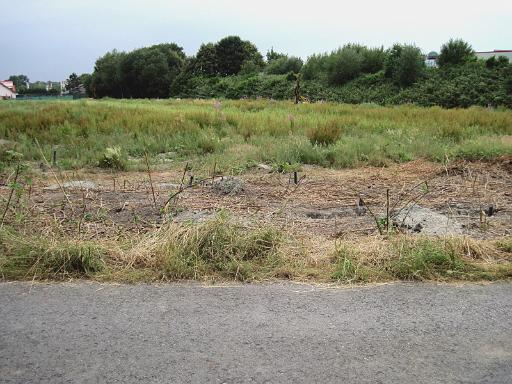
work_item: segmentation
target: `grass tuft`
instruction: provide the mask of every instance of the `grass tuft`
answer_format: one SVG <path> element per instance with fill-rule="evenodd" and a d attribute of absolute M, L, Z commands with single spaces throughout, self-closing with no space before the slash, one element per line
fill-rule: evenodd
<path fill-rule="evenodd" d="M 28 237 L 2 228 L 0 235 L 2 255 L 0 257 L 0 274 L 3 278 L 12 279 L 20 279 L 36 277 L 40 279 L 44 278 L 59 279 L 71 277 L 88 277 L 105 270 L 105 263 L 104 259 L 107 253 L 105 249 L 93 243 L 58 239 L 49 240 L 42 237 Z"/>

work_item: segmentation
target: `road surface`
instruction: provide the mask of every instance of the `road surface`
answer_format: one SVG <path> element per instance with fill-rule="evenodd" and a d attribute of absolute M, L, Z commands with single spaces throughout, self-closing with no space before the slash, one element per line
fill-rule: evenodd
<path fill-rule="evenodd" d="M 144 285 L 104 285 L 86 282 L 60 284 L 0 283 L 0 383 L 416 383 L 512 383 L 512 283 L 477 285 L 394 284 L 356 288 L 326 288 L 284 283 L 215 287 L 191 284 Z"/>

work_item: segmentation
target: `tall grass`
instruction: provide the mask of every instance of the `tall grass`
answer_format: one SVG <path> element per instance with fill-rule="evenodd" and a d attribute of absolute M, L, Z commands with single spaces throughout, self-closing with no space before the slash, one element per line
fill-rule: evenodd
<path fill-rule="evenodd" d="M 20 101 L 0 103 L 0 138 L 13 141 L 14 150 L 23 154 L 26 160 L 40 161 L 40 154 L 35 142 L 36 138 L 49 158 L 53 148 L 58 150 L 59 165 L 65 169 L 98 165 L 107 148 L 119 147 L 129 158 L 141 158 L 146 151 L 150 155 L 170 153 L 177 159 L 211 164 L 216 160 L 219 166 L 230 170 L 243 168 L 255 162 L 274 162 L 307 163 L 340 168 L 408 161 L 417 158 L 441 160 L 446 158 L 487 159 L 512 153 L 512 145 L 502 137 L 512 135 L 512 111 L 478 108 L 445 110 L 437 107 L 425 108 L 412 106 L 380 107 L 373 105 L 349 105 L 325 103 L 296 105 L 286 101 L 252 100 L 223 101 L 220 105 L 208 100 L 98 100 L 76 101 Z"/>

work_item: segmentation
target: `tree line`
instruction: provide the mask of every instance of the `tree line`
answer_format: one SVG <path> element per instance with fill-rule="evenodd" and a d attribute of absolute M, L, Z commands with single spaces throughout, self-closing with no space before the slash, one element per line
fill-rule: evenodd
<path fill-rule="evenodd" d="M 310 55 L 305 62 L 300 58 L 277 52 L 272 49 L 263 56 L 254 44 L 237 36 L 228 36 L 215 43 L 202 44 L 195 55 L 188 57 L 180 46 L 174 43 L 160 44 L 125 52 L 114 50 L 97 59 L 92 74 L 84 74 L 78 77 L 90 97 L 137 98 L 165 98 L 169 97 L 220 98 L 266 97 L 277 99 L 291 99 L 297 91 L 297 81 L 303 81 L 300 88 L 303 99 L 339 101 L 351 103 L 372 102 L 380 104 L 415 103 L 421 105 L 440 105 L 446 107 L 466 107 L 472 105 L 512 106 L 512 64 L 504 57 L 478 60 L 470 44 L 460 39 L 451 39 L 442 45 L 435 68 L 426 67 L 425 54 L 413 44 L 396 44 L 389 48 L 349 44 L 328 53 Z"/>

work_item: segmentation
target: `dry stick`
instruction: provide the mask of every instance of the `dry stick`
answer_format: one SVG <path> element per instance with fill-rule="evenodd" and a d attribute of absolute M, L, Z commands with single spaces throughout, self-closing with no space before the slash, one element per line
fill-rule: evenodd
<path fill-rule="evenodd" d="M 82 188 L 82 199 L 83 209 L 82 214 L 79 220 L 78 225 L 78 237 L 80 237 L 81 236 L 82 222 L 84 218 L 86 211 L 85 192 Z"/>
<path fill-rule="evenodd" d="M 182 177 L 178 191 L 178 192 L 170 196 L 164 205 L 163 209 L 166 210 L 168 205 L 172 200 L 175 197 L 184 190 L 184 182 L 187 170 L 188 170 L 188 162 L 187 162 L 183 171 Z"/>
<path fill-rule="evenodd" d="M 215 160 L 213 168 L 212 177 L 212 184 L 214 181 L 216 171 L 216 167 L 217 163 L 216 160 Z"/>
<path fill-rule="evenodd" d="M 168 199 L 164 205 L 164 210 L 172 200 L 173 199 L 181 193 L 187 189 L 191 188 L 204 182 L 209 180 L 213 180 L 215 178 L 213 177 L 209 177 L 207 178 L 200 179 L 196 179 L 196 181 L 191 184 L 189 184 L 186 186 L 181 185 L 178 191 L 171 195 Z"/>
<path fill-rule="evenodd" d="M 409 191 L 411 192 L 416 188 L 419 186 L 424 183 L 425 184 L 427 188 L 426 192 L 422 192 L 409 199 L 395 214 L 394 216 L 396 216 L 401 213 L 400 212 L 408 207 L 408 205 L 412 202 L 416 203 L 418 199 L 424 196 L 429 193 L 428 180 L 426 180 L 419 184 L 417 185 L 412 189 Z M 393 206 L 391 210 L 393 211 L 400 201 L 400 199 L 398 199 L 396 203 Z"/>
<path fill-rule="evenodd" d="M 389 201 L 390 203 L 389 194 L 389 189 L 390 188 L 386 189 L 386 220 L 387 232 L 389 235 L 390 223 L 390 209 L 389 211 L 390 206 Z"/>
<path fill-rule="evenodd" d="M 157 205 L 156 198 L 152 180 L 151 173 L 147 152 L 145 152 L 145 160 L 147 168 L 148 175 L 149 177 L 152 194 L 154 206 L 156 209 Z"/>
<path fill-rule="evenodd" d="M 372 212 L 370 208 L 362 198 L 360 196 L 360 201 L 367 209 L 373 218 L 375 222 L 380 235 L 383 235 L 383 232 L 378 219 L 376 215 Z"/>
<path fill-rule="evenodd" d="M 403 196 L 408 194 L 409 193 L 414 191 L 415 189 L 424 184 L 428 186 L 428 182 L 434 179 L 437 175 L 432 175 L 432 176 L 426 179 L 415 185 L 407 191 L 402 193 L 398 196 L 396 201 L 393 205 L 390 210 L 393 211 L 397 206 L 400 202 Z M 404 208 L 400 209 L 398 213 L 403 209 Z"/>
<path fill-rule="evenodd" d="M 43 159 L 45 163 L 51 171 L 54 178 L 64 195 L 74 215 L 74 208 L 72 203 L 63 186 L 58 178 L 56 174 L 50 165 L 44 154 L 40 145 L 37 139 L 35 139 L 36 144 Z"/>
<path fill-rule="evenodd" d="M 15 174 L 14 179 L 7 203 L 4 211 L 2 217 L 0 224 L 0 228 L 2 228 L 4 223 L 5 218 L 11 202 L 14 191 L 16 187 L 17 178 L 18 178 L 20 170 L 20 164 L 19 161 L 15 172 Z"/>

